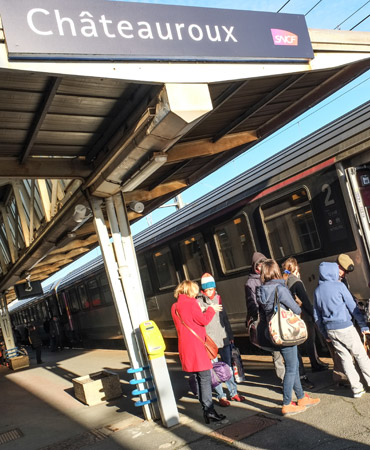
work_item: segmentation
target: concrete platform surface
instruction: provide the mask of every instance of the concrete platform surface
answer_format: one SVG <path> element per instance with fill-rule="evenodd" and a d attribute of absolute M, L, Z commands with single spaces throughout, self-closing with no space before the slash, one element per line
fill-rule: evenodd
<path fill-rule="evenodd" d="M 244 403 L 232 402 L 231 407 L 221 408 L 215 403 L 217 410 L 228 417 L 222 423 L 206 425 L 203 420 L 200 404 L 189 390 L 187 375 L 181 371 L 177 353 L 165 353 L 180 416 L 180 424 L 168 429 L 162 426 L 161 422 L 145 421 L 141 408 L 136 408 L 131 394 L 133 387 L 128 383 L 132 376 L 127 373 L 129 364 L 126 351 L 110 350 L 84 350 L 72 349 L 54 353 L 43 350 L 43 364 L 37 366 L 31 350 L 31 364 L 29 368 L 13 372 L 6 367 L 0 366 L 1 413 L 0 418 L 0 450 L 66 450 L 89 449 L 95 450 L 144 449 L 177 449 L 212 450 L 236 448 L 241 449 L 322 449 L 327 450 L 370 449 L 370 392 L 359 399 L 353 399 L 350 390 L 333 384 L 330 371 L 311 374 L 307 365 L 307 373 L 316 386 L 309 395 L 321 398 L 321 403 L 298 415 L 287 417 L 281 417 L 282 391 L 275 377 L 270 356 L 242 355 L 247 380 L 237 386 L 246 399 Z M 105 369 L 119 374 L 123 394 L 120 398 L 94 406 L 86 406 L 75 398 L 71 379 L 93 373 Z"/>

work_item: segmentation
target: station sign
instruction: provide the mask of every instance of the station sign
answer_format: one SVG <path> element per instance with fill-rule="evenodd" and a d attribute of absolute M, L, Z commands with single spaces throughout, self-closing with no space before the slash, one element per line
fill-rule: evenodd
<path fill-rule="evenodd" d="M 194 7 L 177 6 L 104 0 L 0 0 L 0 13 L 3 25 L 9 60 L 34 60 L 153 61 L 245 62 L 251 62 L 288 60 L 293 62 L 312 59 L 314 55 L 304 15 Z"/>

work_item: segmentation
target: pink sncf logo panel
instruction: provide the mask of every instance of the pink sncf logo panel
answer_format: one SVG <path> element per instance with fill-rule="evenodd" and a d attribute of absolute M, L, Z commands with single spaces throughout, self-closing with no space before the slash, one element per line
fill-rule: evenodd
<path fill-rule="evenodd" d="M 274 45 L 296 46 L 298 46 L 298 36 L 295 34 L 285 30 L 277 29 L 271 29 L 272 37 L 273 37 Z"/>

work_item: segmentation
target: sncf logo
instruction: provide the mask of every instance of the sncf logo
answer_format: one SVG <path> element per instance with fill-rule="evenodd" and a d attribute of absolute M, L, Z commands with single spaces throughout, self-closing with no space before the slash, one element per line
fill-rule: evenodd
<path fill-rule="evenodd" d="M 274 45 L 298 46 L 298 36 L 288 31 L 279 29 L 271 29 L 272 37 L 273 37 Z"/>

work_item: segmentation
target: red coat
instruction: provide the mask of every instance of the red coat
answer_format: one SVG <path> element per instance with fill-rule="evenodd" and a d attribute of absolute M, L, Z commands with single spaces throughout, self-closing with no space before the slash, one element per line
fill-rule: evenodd
<path fill-rule="evenodd" d="M 196 372 L 211 369 L 212 363 L 208 356 L 203 343 L 187 328 L 182 324 L 180 319 L 175 312 L 177 308 L 183 322 L 198 334 L 197 335 L 205 341 L 206 332 L 205 327 L 212 319 L 215 314 L 214 308 L 210 307 L 203 313 L 196 299 L 180 293 L 177 303 L 172 304 L 171 312 L 176 328 L 178 336 L 178 348 L 183 370 L 186 372 Z"/>

